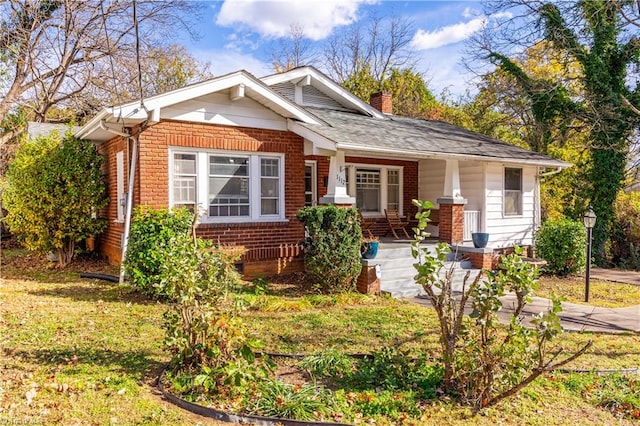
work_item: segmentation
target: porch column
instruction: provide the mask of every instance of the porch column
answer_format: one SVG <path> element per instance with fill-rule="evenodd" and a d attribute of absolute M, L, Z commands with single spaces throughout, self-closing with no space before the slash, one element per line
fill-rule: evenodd
<path fill-rule="evenodd" d="M 458 244 L 463 242 L 464 238 L 464 205 L 467 204 L 467 200 L 461 196 L 459 169 L 458 160 L 450 160 L 446 160 L 445 177 L 443 192 L 443 196 L 436 200 L 440 207 L 439 216 L 439 239 L 452 244 Z"/>
<path fill-rule="evenodd" d="M 348 197 L 346 183 L 346 171 L 345 154 L 341 151 L 337 151 L 330 159 L 327 189 L 327 194 L 319 199 L 319 204 L 333 204 L 341 206 L 353 206 L 356 201 L 354 197 Z"/>

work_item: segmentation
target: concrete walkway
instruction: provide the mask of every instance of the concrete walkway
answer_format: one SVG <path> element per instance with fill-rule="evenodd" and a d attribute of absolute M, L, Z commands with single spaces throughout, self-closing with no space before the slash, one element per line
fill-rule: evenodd
<path fill-rule="evenodd" d="M 563 329 L 569 331 L 583 331 L 601 333 L 640 333 L 640 305 L 621 308 L 607 308 L 567 302 L 562 303 L 563 310 L 559 315 Z M 603 269 L 592 269 L 591 278 L 630 284 L 640 285 L 640 273 L 626 271 Z M 551 300 L 534 296 L 532 302 L 526 306 L 522 314 L 524 324 L 530 324 L 531 317 L 541 312 L 546 312 L 551 306 Z M 498 314 L 502 321 L 508 323 L 510 315 L 516 304 L 516 297 L 511 293 L 502 298 L 503 308 Z M 411 298 L 412 302 L 431 308 L 430 302 L 423 298 Z"/>

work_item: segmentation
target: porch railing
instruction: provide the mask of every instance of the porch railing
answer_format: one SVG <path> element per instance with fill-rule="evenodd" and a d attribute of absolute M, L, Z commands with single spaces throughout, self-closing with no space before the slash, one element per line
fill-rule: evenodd
<path fill-rule="evenodd" d="M 472 233 L 479 232 L 481 225 L 481 211 L 475 210 L 464 210 L 464 241 L 472 241 Z"/>

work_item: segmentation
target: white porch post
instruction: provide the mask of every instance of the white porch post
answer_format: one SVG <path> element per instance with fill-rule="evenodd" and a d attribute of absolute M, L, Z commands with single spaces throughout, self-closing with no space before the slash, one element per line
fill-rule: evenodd
<path fill-rule="evenodd" d="M 453 200 L 463 200 L 461 193 L 459 166 L 458 160 L 454 160 L 446 159 L 445 178 L 443 195 L 443 198 L 450 198 Z"/>
<path fill-rule="evenodd" d="M 437 199 L 440 208 L 439 237 L 440 241 L 445 241 L 451 244 L 456 244 L 463 243 L 464 239 L 464 206 L 468 201 L 461 196 L 461 190 L 459 168 L 458 160 L 446 159 L 445 178 L 443 192 L 443 196 Z"/>
<path fill-rule="evenodd" d="M 350 197 L 347 192 L 346 181 L 346 171 L 345 154 L 341 151 L 337 151 L 334 155 L 330 157 L 330 161 L 327 188 L 327 194 L 319 199 L 319 204 L 353 205 L 356 201 L 354 197 Z"/>

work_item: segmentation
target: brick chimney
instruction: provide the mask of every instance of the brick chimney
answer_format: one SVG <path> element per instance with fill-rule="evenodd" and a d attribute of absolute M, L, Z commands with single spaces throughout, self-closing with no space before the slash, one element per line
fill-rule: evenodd
<path fill-rule="evenodd" d="M 370 96 L 370 105 L 372 106 L 381 112 L 385 114 L 392 114 L 393 112 L 392 98 L 391 93 L 384 91 L 379 92 L 375 93 Z"/>

